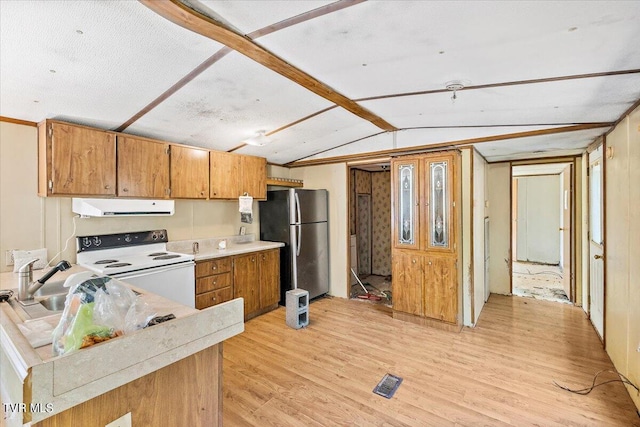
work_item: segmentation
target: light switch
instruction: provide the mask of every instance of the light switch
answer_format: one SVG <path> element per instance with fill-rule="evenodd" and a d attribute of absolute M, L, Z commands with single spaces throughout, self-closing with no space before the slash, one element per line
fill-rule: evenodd
<path fill-rule="evenodd" d="M 106 427 L 132 427 L 131 414 L 130 412 L 113 421 L 105 426 Z"/>

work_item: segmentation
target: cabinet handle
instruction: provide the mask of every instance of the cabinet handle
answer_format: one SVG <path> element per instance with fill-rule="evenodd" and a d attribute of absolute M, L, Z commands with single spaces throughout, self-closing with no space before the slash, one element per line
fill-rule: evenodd
<path fill-rule="evenodd" d="M 262 255 L 262 259 L 265 260 L 266 258 L 266 256 L 264 255 Z"/>
<path fill-rule="evenodd" d="M 128 192 L 128 189 L 127 188 L 123 188 L 123 192 Z"/>
<path fill-rule="evenodd" d="M 105 185 L 104 188 L 106 189 L 110 189 L 110 185 Z"/>
<path fill-rule="evenodd" d="M 217 194 L 217 192 L 213 192 L 213 195 L 216 196 Z"/>
<path fill-rule="evenodd" d="M 429 260 L 428 265 L 432 265 L 432 262 L 430 261 Z"/>
<path fill-rule="evenodd" d="M 212 268 L 213 270 L 217 270 L 217 266 L 215 265 L 213 265 Z"/>
<path fill-rule="evenodd" d="M 413 259 L 412 262 L 414 264 L 417 262 L 416 259 Z"/>

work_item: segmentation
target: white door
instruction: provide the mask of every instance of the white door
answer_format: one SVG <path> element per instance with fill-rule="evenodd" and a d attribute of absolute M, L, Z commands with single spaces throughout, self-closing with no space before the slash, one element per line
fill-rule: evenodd
<path fill-rule="evenodd" d="M 589 272 L 590 294 L 590 318 L 596 330 L 602 339 L 604 339 L 604 260 L 603 217 L 603 189 L 602 184 L 603 180 L 602 155 L 603 146 L 601 144 L 598 148 L 589 154 L 589 224 L 590 248 L 589 252 L 590 266 Z"/>

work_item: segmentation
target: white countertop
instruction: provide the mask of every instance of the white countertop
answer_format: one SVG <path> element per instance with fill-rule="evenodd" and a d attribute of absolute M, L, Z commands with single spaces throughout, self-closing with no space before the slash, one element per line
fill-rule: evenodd
<path fill-rule="evenodd" d="M 201 261 L 205 260 L 261 251 L 283 247 L 284 243 L 280 242 L 260 241 L 251 241 L 243 243 L 238 243 L 234 241 L 234 236 L 224 238 L 216 238 L 176 241 L 167 243 L 167 250 L 174 252 L 189 254 L 194 255 L 196 261 Z M 226 249 L 218 249 L 218 244 L 222 240 L 227 240 Z M 193 252 L 193 244 L 197 242 L 200 250 L 196 253 Z"/>
<path fill-rule="evenodd" d="M 241 298 L 201 310 L 184 306 L 141 289 L 142 299 L 154 309 L 158 315 L 173 313 L 176 319 L 109 340 L 87 348 L 56 357 L 52 355 L 51 344 L 34 349 L 17 325 L 26 321 L 7 303 L 0 303 L 0 342 L 3 355 L 3 394 L 8 388 L 9 399 L 3 395 L 3 403 L 47 402 L 53 404 L 54 411 L 49 413 L 33 413 L 33 422 L 39 421 L 132 381 L 221 342 L 244 331 L 244 304 Z M 18 282 L 18 273 L 0 273 L 0 289 L 16 289 Z M 55 274 L 50 281 L 63 280 L 71 274 L 87 270 L 77 266 L 69 270 Z M 31 400 L 27 402 L 22 401 L 23 383 L 31 383 Z M 49 269 L 34 271 L 34 280 L 40 277 Z M 100 369 L 94 369 L 98 360 Z"/>

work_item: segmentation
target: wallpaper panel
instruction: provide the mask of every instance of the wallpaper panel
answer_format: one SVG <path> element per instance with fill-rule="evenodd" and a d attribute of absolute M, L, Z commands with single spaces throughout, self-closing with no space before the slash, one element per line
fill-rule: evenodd
<path fill-rule="evenodd" d="M 371 177 L 372 173 L 366 171 L 355 169 L 356 191 L 357 194 L 371 194 Z"/>
<path fill-rule="evenodd" d="M 391 274 L 391 194 L 390 171 L 371 173 L 372 203 L 372 267 L 372 274 L 387 276 Z"/>
<path fill-rule="evenodd" d="M 349 193 L 350 203 L 350 209 L 349 213 L 350 223 L 350 235 L 356 234 L 356 188 L 355 181 L 356 169 L 350 170 L 350 175 L 349 179 L 350 183 Z"/>

